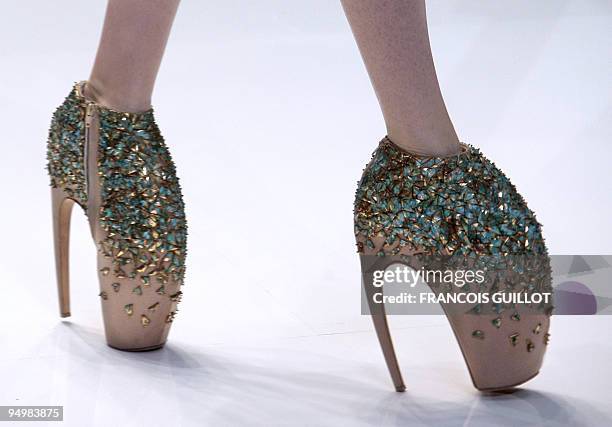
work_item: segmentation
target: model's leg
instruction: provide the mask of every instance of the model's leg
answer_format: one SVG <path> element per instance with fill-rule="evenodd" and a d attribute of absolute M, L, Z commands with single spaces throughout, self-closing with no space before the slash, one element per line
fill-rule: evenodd
<path fill-rule="evenodd" d="M 341 0 L 343 6 L 376 93 L 383 112 L 389 138 L 396 144 L 409 151 L 417 154 L 442 156 L 457 153 L 460 149 L 458 138 L 447 112 L 437 79 L 429 41 L 426 16 L 425 0 Z"/>
<path fill-rule="evenodd" d="M 152 91 L 175 14 L 180 0 L 109 0 L 102 34 L 95 62 L 86 91 L 86 95 L 95 99 L 101 104 L 116 110 L 138 112 L 150 108 Z"/>

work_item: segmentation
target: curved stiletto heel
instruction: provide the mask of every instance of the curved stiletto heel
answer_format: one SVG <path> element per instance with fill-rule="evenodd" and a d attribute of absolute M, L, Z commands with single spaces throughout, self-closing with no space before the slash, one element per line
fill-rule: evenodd
<path fill-rule="evenodd" d="M 406 389 L 396 355 L 391 337 L 384 305 L 376 307 L 374 304 L 374 287 L 371 280 L 373 276 L 371 275 L 362 274 L 363 279 L 368 282 L 363 282 L 363 287 L 365 292 L 369 310 L 384 358 L 394 385 L 397 392 L 404 392 Z M 363 272 L 370 270 L 369 264 L 370 259 L 366 257 L 360 256 L 361 268 Z"/>
<path fill-rule="evenodd" d="M 85 211 L 98 252 L 97 263 L 106 339 L 110 346 L 121 350 L 140 351 L 155 349 L 164 346 L 182 294 L 180 290 L 184 278 L 187 234 L 183 200 L 173 161 L 155 122 L 152 110 L 139 113 L 119 112 L 98 104 L 82 95 L 86 82 L 78 83 L 53 115 L 47 147 L 48 169 L 50 175 L 57 279 L 61 317 L 70 317 L 69 284 L 69 240 L 71 212 L 75 202 Z"/>
<path fill-rule="evenodd" d="M 67 317 L 71 316 L 70 309 L 69 278 L 69 248 L 70 228 L 72 209 L 75 202 L 64 194 L 62 190 L 54 187 L 51 191 L 52 205 L 52 215 L 55 257 L 58 293 L 61 317 Z"/>
<path fill-rule="evenodd" d="M 384 304 L 374 304 L 373 268 L 384 270 L 393 263 L 401 263 L 415 269 L 433 270 L 432 266 L 442 266 L 453 271 L 468 266 L 481 268 L 486 279 L 483 284 L 475 287 L 444 287 L 436 280 L 427 283 L 436 295 L 469 291 L 490 291 L 527 294 L 540 292 L 551 295 L 551 276 L 550 263 L 539 223 L 509 179 L 474 147 L 463 144 L 461 153 L 448 157 L 421 157 L 405 152 L 386 137 L 379 144 L 358 185 L 355 203 L 355 234 L 361 261 L 363 285 L 369 309 L 388 368 L 397 392 L 405 389 L 387 323 Z M 511 388 L 531 379 L 539 372 L 548 342 L 552 302 L 523 304 L 487 301 L 464 305 L 440 302 L 461 349 L 475 388 L 484 392 Z"/>

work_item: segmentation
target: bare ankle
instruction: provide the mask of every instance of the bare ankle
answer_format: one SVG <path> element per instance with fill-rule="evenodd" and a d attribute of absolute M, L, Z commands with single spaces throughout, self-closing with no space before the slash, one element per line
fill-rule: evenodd
<path fill-rule="evenodd" d="M 409 134 L 395 131 L 388 129 L 388 137 L 394 144 L 410 153 L 421 156 L 446 157 L 458 154 L 462 151 L 462 147 L 454 131 L 449 134 L 439 134 L 433 133 L 425 135 Z"/>
<path fill-rule="evenodd" d="M 137 113 L 145 111 L 151 108 L 150 98 L 141 96 L 137 94 L 132 94 L 126 90 L 111 88 L 104 84 L 91 79 L 85 86 L 83 90 L 85 97 L 103 106 L 117 111 Z"/>

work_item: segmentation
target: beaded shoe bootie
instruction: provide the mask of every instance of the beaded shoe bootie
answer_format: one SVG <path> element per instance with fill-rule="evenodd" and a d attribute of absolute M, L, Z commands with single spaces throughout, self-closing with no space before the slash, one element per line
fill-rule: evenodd
<path fill-rule="evenodd" d="M 384 270 L 397 263 L 425 272 L 480 271 L 483 279 L 469 284 L 443 283 L 442 274 L 425 281 L 436 297 L 471 293 L 482 299 L 454 304 L 439 300 L 457 339 L 475 387 L 484 392 L 511 388 L 532 378 L 539 372 L 549 337 L 549 324 L 552 307 L 551 275 L 550 264 L 540 225 L 508 178 L 476 148 L 464 144 L 459 154 L 448 157 L 421 157 L 410 154 L 386 138 L 381 142 L 363 173 L 356 194 L 354 223 L 358 252 L 360 256 L 367 311 L 371 315 L 388 368 L 397 391 L 405 390 L 387 323 L 385 304 L 376 303 L 375 295 L 382 287 L 373 285 L 372 270 Z M 540 295 L 521 301 L 500 298 L 499 295 Z"/>
<path fill-rule="evenodd" d="M 185 267 L 187 229 L 181 190 L 172 159 L 154 119 L 153 110 L 137 113 L 118 112 L 85 98 L 83 92 L 86 82 L 78 83 L 53 115 L 47 147 L 48 171 L 50 176 L 57 280 L 61 317 L 70 317 L 69 284 L 69 238 L 71 211 L 76 202 L 87 215 L 93 239 L 98 251 L 97 264 L 106 339 L 110 346 L 121 350 L 140 351 L 158 348 L 164 345 L 180 299 Z"/>

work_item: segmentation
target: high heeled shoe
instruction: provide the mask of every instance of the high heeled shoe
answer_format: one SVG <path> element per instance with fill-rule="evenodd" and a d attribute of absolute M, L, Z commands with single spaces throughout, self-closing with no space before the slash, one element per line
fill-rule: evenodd
<path fill-rule="evenodd" d="M 61 317 L 70 317 L 69 280 L 69 240 L 71 212 L 75 203 L 83 209 L 88 219 L 91 234 L 98 251 L 97 262 L 101 302 L 107 343 L 112 347 L 123 350 L 142 351 L 161 347 L 165 343 L 182 294 L 180 289 L 184 279 L 187 231 L 181 190 L 172 159 L 156 124 L 152 109 L 141 113 L 118 112 L 83 96 L 86 82 L 77 83 L 61 106 L 54 113 L 50 129 L 47 148 L 48 170 L 51 182 L 52 211 L 57 282 Z"/>
<path fill-rule="evenodd" d="M 365 169 L 356 193 L 354 217 L 355 234 L 361 261 L 363 284 L 370 314 L 396 391 L 404 391 L 405 387 L 389 331 L 384 304 L 374 304 L 374 290 L 371 273 L 374 267 L 384 270 L 390 264 L 400 262 L 417 269 L 414 259 L 427 268 L 442 257 L 444 267 L 480 263 L 492 276 L 487 289 L 522 292 L 551 292 L 551 276 L 550 263 L 539 223 L 509 179 L 475 147 L 463 144 L 460 154 L 448 157 L 421 157 L 406 152 L 386 137 L 382 140 Z M 537 304 L 487 303 L 470 304 L 460 309 L 442 304 L 463 355 L 475 387 L 482 391 L 502 390 L 516 386 L 534 377 L 539 372 L 549 338 L 549 320 L 552 313 L 552 301 Z M 434 292 L 439 293 L 440 289 L 428 283 Z"/>

